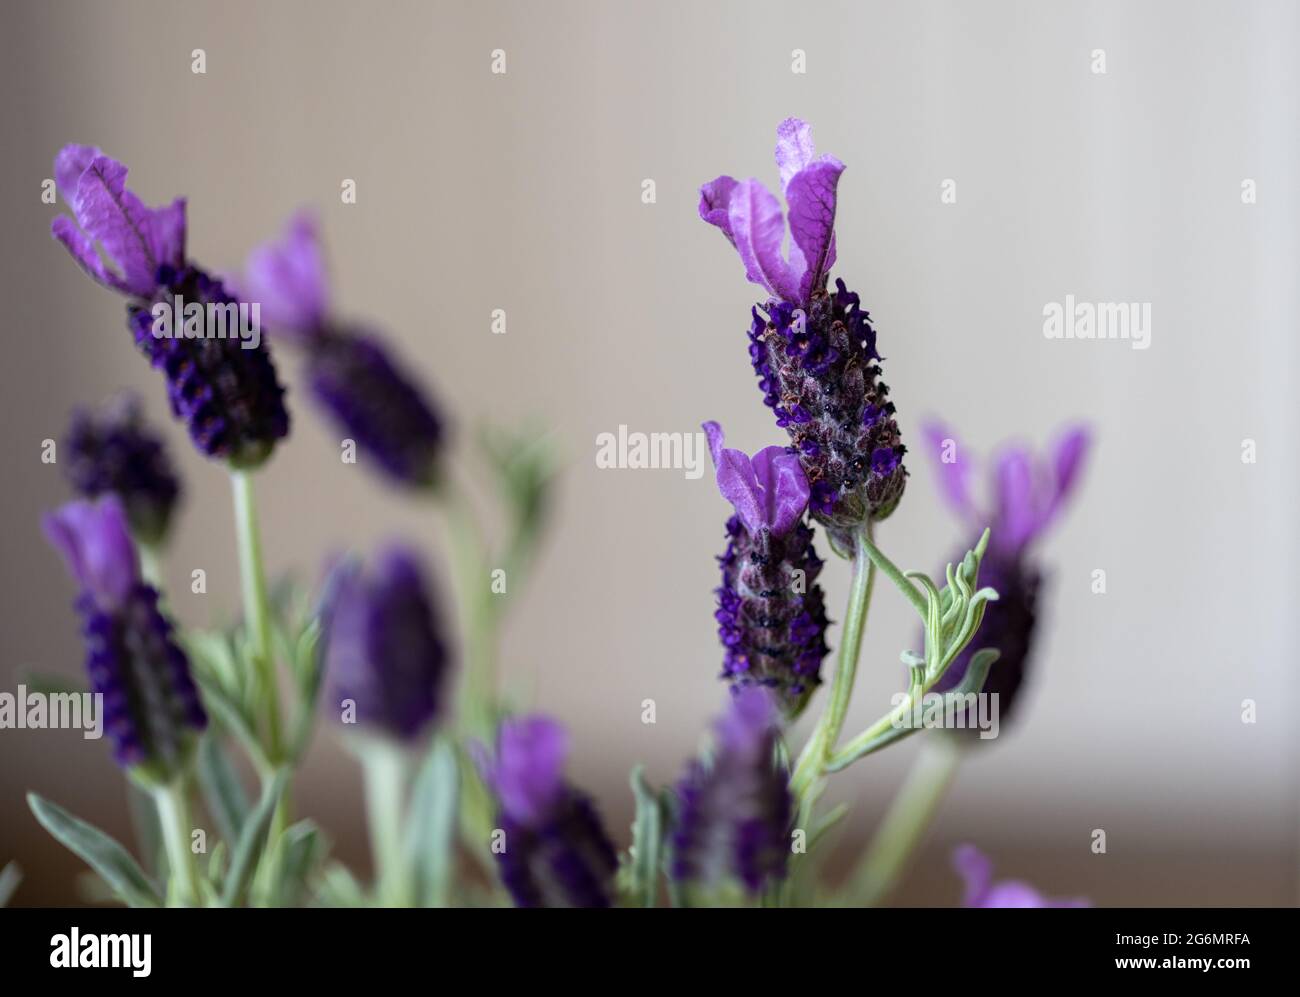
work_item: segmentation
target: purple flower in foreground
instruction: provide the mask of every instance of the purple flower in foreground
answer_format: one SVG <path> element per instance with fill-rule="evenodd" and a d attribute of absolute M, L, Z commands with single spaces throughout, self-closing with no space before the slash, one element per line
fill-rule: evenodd
<path fill-rule="evenodd" d="M 693 761 L 677 788 L 679 808 L 673 835 L 672 875 L 676 880 L 715 887 L 733 876 L 751 893 L 758 893 L 768 882 L 783 878 L 790 849 L 792 804 L 787 771 L 775 760 L 779 714 L 771 695 L 759 686 L 740 689 L 715 723 L 715 743 L 710 759 Z"/>
<path fill-rule="evenodd" d="M 324 701 L 333 711 L 349 700 L 354 704 L 357 727 L 362 733 L 377 732 L 406 742 L 417 737 L 436 719 L 446 695 L 448 656 L 418 557 L 407 549 L 393 548 L 381 555 L 368 575 L 355 562 L 341 565 L 332 579 L 323 614 Z"/>
<path fill-rule="evenodd" d="M 772 298 L 751 310 L 750 359 L 778 426 L 786 429 L 810 483 L 812 514 L 827 526 L 833 544 L 842 554 L 853 551 L 853 533 L 869 519 L 882 520 L 894 510 L 904 490 L 907 473 L 902 463 L 904 452 L 887 385 L 881 382 L 875 330 L 858 296 L 837 280 L 835 292 L 827 290 L 827 275 L 836 258 L 834 227 L 837 185 L 844 165 L 832 157 L 815 155 L 809 125 L 792 117 L 778 127 L 776 158 L 789 210 L 789 258 L 781 254 L 786 229 L 779 201 L 757 180 L 737 181 L 725 175 L 701 187 L 700 216 L 720 229 L 741 255 L 749 279 L 767 289 Z"/>
<path fill-rule="evenodd" d="M 1054 446 L 1049 460 L 1037 460 L 1028 448 L 1017 445 L 1004 446 L 992 464 L 992 501 L 981 507 L 971 496 L 971 478 L 975 462 L 949 429 L 937 424 L 928 424 L 924 432 L 935 459 L 943 497 L 977 538 L 987 524 L 991 531 L 989 548 L 981 564 L 981 584 L 995 588 L 1000 597 L 987 605 L 980 630 L 969 646 L 958 656 L 935 688 L 941 693 L 959 684 L 976 650 L 989 646 L 1001 652 L 989 673 L 983 692 L 997 695 L 1001 719 L 1006 719 L 1023 684 L 1034 643 L 1041 572 L 1032 554 L 1033 544 L 1059 517 L 1079 483 L 1090 440 L 1087 429 L 1078 426 L 1067 429 Z"/>
<path fill-rule="evenodd" d="M 172 625 L 159 611 L 157 591 L 141 580 L 136 550 L 130 536 L 125 512 L 119 498 L 110 495 L 95 502 L 76 501 L 43 518 L 43 528 L 48 540 L 62 555 L 82 591 L 76 606 L 83 617 L 87 651 L 86 665 L 93 693 L 103 694 L 104 728 L 112 738 L 117 762 L 164 781 L 177 774 L 194 733 L 206 727 L 206 718 L 184 654 L 172 638 Z"/>
<path fill-rule="evenodd" d="M 500 829 L 505 833 L 504 849 L 496 855 L 501 879 L 519 907 L 608 907 L 612 901 L 612 879 L 617 868 L 617 855 L 589 798 L 565 782 L 564 769 L 568 753 L 568 738 L 560 724 L 539 715 L 506 720 L 500 728 L 494 757 L 482 762 L 485 778 L 498 800 Z"/>
<path fill-rule="evenodd" d="M 346 435 L 356 440 L 363 455 L 372 454 L 379 468 L 399 483 L 424 487 L 435 480 L 444 433 L 442 423 L 416 380 L 396 362 L 380 337 L 336 324 L 330 316 L 329 287 L 317 226 L 311 216 L 302 212 L 293 218 L 281 238 L 258 248 L 250 255 L 240 289 L 245 300 L 259 302 L 272 331 L 306 348 L 306 372 L 312 395 Z"/>
<path fill-rule="evenodd" d="M 151 364 L 166 374 L 172 412 L 186 424 L 195 445 L 207 456 L 227 460 L 235 467 L 253 467 L 267 459 L 277 440 L 287 435 L 289 422 L 275 368 L 264 344 L 228 329 L 226 324 L 238 313 L 238 304 L 221 283 L 186 261 L 186 204 L 182 198 L 163 208 L 149 208 L 125 186 L 127 168 L 91 146 L 68 145 L 55 157 L 55 181 L 77 220 L 62 215 L 52 221 L 51 232 L 93 280 L 128 297 L 128 327 Z M 167 336 L 155 335 L 155 307 L 184 315 L 184 325 Z"/>
<path fill-rule="evenodd" d="M 180 483 L 160 437 L 145 423 L 139 400 L 133 396 L 122 395 L 97 412 L 79 410 L 75 414 L 63 445 L 66 473 L 75 491 L 85 498 L 95 498 L 104 494 L 116 494 L 123 503 L 134 536 L 144 543 L 156 543 L 165 536 L 180 490 Z"/>
<path fill-rule="evenodd" d="M 1085 898 L 1056 899 L 1045 897 L 1029 884 L 1012 880 L 993 882 L 993 868 L 990 859 L 974 846 L 967 844 L 954 849 L 952 865 L 965 881 L 965 890 L 962 906 L 969 908 L 1069 908 L 1091 907 L 1091 902 Z"/>
<path fill-rule="evenodd" d="M 725 449 L 723 433 L 718 423 L 704 423 L 717 473 L 718 488 L 737 511 L 727 522 L 728 545 L 719 561 L 722 575 L 715 615 L 725 653 L 722 675 L 735 688 L 758 685 L 772 689 L 788 719 L 797 716 L 820 681 L 820 665 L 828 650 L 825 638 L 827 622 L 822 588 L 815 582 L 823 565 L 813 546 L 813 530 L 802 521 L 810 492 L 799 460 L 779 447 L 768 447 L 751 458 L 740 451 Z"/>

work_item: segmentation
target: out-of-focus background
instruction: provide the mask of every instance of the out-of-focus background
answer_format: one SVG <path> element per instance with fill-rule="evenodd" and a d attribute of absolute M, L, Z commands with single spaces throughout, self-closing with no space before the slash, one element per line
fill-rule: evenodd
<path fill-rule="evenodd" d="M 519 696 L 572 726 L 574 780 L 592 791 L 623 840 L 631 810 L 626 772 L 640 759 L 654 782 L 673 779 L 723 698 L 711 595 L 727 508 L 710 481 L 670 470 L 597 470 L 594 441 L 602 431 L 689 432 L 711 417 L 746 451 L 781 441 L 749 370 L 744 333 L 756 289 L 721 236 L 696 218 L 697 186 L 723 172 L 775 181 L 773 129 L 788 114 L 810 120 L 819 148 L 842 158 L 837 269 L 871 308 L 904 435 L 914 448 L 906 500 L 877 536 L 899 565 L 934 570 L 960 540 L 919 442 L 922 418 L 944 416 L 980 451 L 1011 435 L 1041 444 L 1066 420 L 1087 419 L 1097 440 L 1076 505 L 1041 550 L 1052 572 L 1034 676 L 1017 725 L 964 767 L 898 900 L 953 904 L 960 893 L 948 852 L 968 839 L 992 854 L 999 872 L 1104 904 L 1294 904 L 1297 888 L 1296 435 L 1300 9 L 1290 2 L 1010 3 L 159 3 L 11 3 L 5 7 L 0 80 L 4 220 L 0 265 L 5 313 L 0 690 L 13 691 L 27 669 L 77 674 L 82 660 L 69 578 L 38 532 L 38 514 L 69 497 L 61 468 L 40 463 L 41 440 L 62 437 L 70 407 L 134 387 L 168 433 L 188 489 L 167 569 L 177 615 L 192 624 L 228 619 L 239 605 L 228 482 L 168 419 L 161 382 L 130 346 L 121 302 L 83 277 L 47 231 L 57 210 L 39 197 L 55 151 L 67 141 L 97 144 L 131 167 L 130 185 L 150 204 L 188 195 L 191 255 L 214 270 L 231 270 L 301 204 L 320 212 L 342 313 L 373 320 L 431 384 L 464 436 L 481 419 L 549 427 L 566 454 L 553 527 L 505 637 L 506 677 Z M 280 350 L 296 423 L 259 482 L 270 569 L 315 578 L 326 552 L 409 536 L 444 558 L 436 517 L 338 458 L 338 443 L 297 390 L 294 359 Z M 124 837 L 129 831 L 123 784 L 106 748 L 76 732 L 0 731 L 0 861 L 15 857 L 26 871 L 17 904 L 74 903 L 79 863 L 38 828 L 22 798 L 32 788 Z M 327 826 L 341 855 L 366 868 L 357 767 L 322 730 L 296 801 Z M 917 637 L 911 613 L 886 583 L 879 585 L 849 729 L 875 718 L 902 680 L 897 653 Z M 1152 304 L 1152 345 L 1045 340 L 1041 309 L 1065 298 Z M 832 797 L 853 804 L 843 859 L 867 836 L 917 748 L 909 741 L 835 778 Z M 823 575 L 833 617 L 841 617 L 848 566 L 832 559 Z M 208 595 L 187 594 L 192 568 L 208 571 Z M 641 724 L 642 700 L 656 700 L 657 724 Z M 356 180 L 356 204 L 340 203 L 342 180 Z M 1107 831 L 1106 855 L 1089 848 L 1096 828 Z M 505 336 L 489 329 L 496 308 L 507 313 Z M 490 72 L 494 49 L 505 50 L 507 73 Z M 943 181 L 956 181 L 957 203 L 941 203 Z M 1094 569 L 1106 571 L 1106 594 L 1091 592 Z M 1257 703 L 1257 723 L 1241 722 L 1245 699 Z M 206 52 L 206 74 L 190 71 L 196 48 Z"/>

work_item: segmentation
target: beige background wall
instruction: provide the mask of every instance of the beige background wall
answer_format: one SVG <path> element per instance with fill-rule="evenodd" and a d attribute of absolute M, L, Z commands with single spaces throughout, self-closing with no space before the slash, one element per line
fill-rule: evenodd
<path fill-rule="evenodd" d="M 773 127 L 791 113 L 811 120 L 820 147 L 842 158 L 838 272 L 863 294 L 877 323 L 903 430 L 915 446 L 921 417 L 941 413 L 979 447 L 1018 433 L 1040 443 L 1060 421 L 1086 417 L 1099 442 L 1076 508 L 1043 550 L 1054 570 L 1038 673 L 1022 724 L 962 773 L 910 884 L 909 902 L 954 900 L 946 851 L 963 838 L 983 844 L 1004 871 L 1105 903 L 1294 903 L 1297 853 L 1296 414 L 1300 14 L 1293 3 L 435 3 L 129 3 L 9 3 L 0 44 L 4 427 L 0 689 L 13 690 L 22 667 L 76 671 L 80 658 L 68 579 L 36 531 L 38 513 L 67 497 L 59 470 L 39 464 L 40 440 L 61 434 L 70 406 L 130 385 L 164 418 L 162 385 L 129 346 L 118 301 L 83 278 L 47 234 L 53 209 L 38 198 L 54 152 L 66 141 L 95 142 L 131 166 L 131 184 L 147 201 L 189 195 L 191 254 L 216 270 L 232 267 L 301 203 L 321 211 L 342 309 L 386 328 L 463 428 L 484 417 L 550 426 L 568 454 L 555 527 L 505 640 L 511 683 L 574 727 L 576 779 L 596 792 L 620 835 L 630 814 L 625 772 L 640 758 L 656 781 L 673 777 L 720 698 L 711 596 L 725 506 L 710 483 L 670 471 L 597 471 L 593 440 L 604 430 L 687 431 L 714 417 L 746 451 L 779 441 L 748 369 L 743 328 L 754 293 L 728 246 L 696 218 L 697 185 L 723 171 L 773 181 Z M 294 392 L 295 434 L 266 471 L 261 487 L 271 568 L 313 575 L 325 550 L 401 535 L 440 547 L 435 519 L 337 459 L 337 443 Z M 77 863 L 43 835 L 21 801 L 31 787 L 124 834 L 121 782 L 105 751 L 65 733 L 0 732 L 0 859 L 15 855 L 29 871 L 20 902 L 69 902 Z M 178 584 L 195 565 L 209 571 L 209 595 L 176 597 L 181 617 L 199 623 L 230 615 L 239 605 L 226 480 L 167 425 L 189 489 L 169 572 Z M 1151 302 L 1152 348 L 1044 340 L 1040 310 L 1070 292 L 1085 300 Z M 899 564 L 931 569 L 957 539 L 918 452 L 907 497 L 880 540 Z M 350 761 L 318 737 L 300 798 L 363 863 L 358 779 Z M 897 652 L 915 638 L 901 599 L 881 586 L 851 724 L 874 718 L 898 682 Z M 855 804 L 852 841 L 868 832 L 914 749 L 908 744 L 841 776 L 834 794 Z M 832 616 L 840 617 L 848 571 L 838 562 L 825 571 Z M 1107 829 L 1109 854 L 1089 854 L 1089 832 Z M 507 309 L 508 335 L 489 334 L 491 309 Z M 639 723 L 641 699 L 658 701 L 658 725 Z M 357 180 L 358 204 L 339 204 L 341 179 Z M 490 75 L 489 52 L 506 49 L 508 74 Z M 942 179 L 958 181 L 958 204 L 940 204 Z M 1107 570 L 1108 594 L 1089 593 L 1092 569 Z M 1258 724 L 1239 722 L 1242 699 L 1258 701 Z M 1259 203 L 1241 204 L 1241 179 L 1257 181 Z M 1258 464 L 1240 462 L 1244 437 L 1258 441 Z M 195 47 L 207 50 L 207 75 L 189 72 Z M 807 74 L 791 73 L 791 49 L 807 51 Z M 1106 49 L 1107 74 L 1088 71 L 1095 48 Z M 656 180 L 657 204 L 640 202 L 642 179 Z"/>

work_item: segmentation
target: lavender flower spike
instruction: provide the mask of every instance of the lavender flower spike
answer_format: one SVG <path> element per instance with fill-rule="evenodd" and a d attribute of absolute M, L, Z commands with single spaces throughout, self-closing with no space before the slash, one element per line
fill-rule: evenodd
<path fill-rule="evenodd" d="M 714 889 L 732 877 L 753 894 L 784 875 L 791 842 L 792 802 L 786 770 L 776 762 L 775 750 L 778 734 L 779 711 L 767 690 L 757 687 L 740 689 L 715 724 L 715 745 L 710 761 L 694 760 L 676 789 L 679 801 L 678 818 L 673 834 L 672 876 L 679 881 Z"/>
<path fill-rule="evenodd" d="M 257 329 L 255 340 L 227 328 L 239 305 L 221 283 L 186 260 L 186 204 L 182 198 L 163 208 L 149 208 L 125 186 L 127 168 L 93 147 L 69 145 L 55 159 L 56 182 L 76 221 L 63 215 L 52 220 L 51 232 L 93 280 L 128 297 L 128 327 L 152 366 L 165 372 L 173 414 L 186 423 L 195 446 L 207 456 L 226 460 L 238 468 L 255 467 L 267 458 L 278 440 L 287 434 L 289 422 L 275 368 Z M 154 335 L 156 307 L 183 317 L 165 336 Z"/>
<path fill-rule="evenodd" d="M 902 497 L 907 473 L 901 461 L 907 449 L 902 445 L 887 384 L 881 382 L 875 330 L 858 297 L 838 279 L 834 293 L 827 290 L 827 275 L 836 258 L 834 225 L 838 182 L 845 165 L 831 156 L 816 156 L 809 125 L 791 117 L 778 126 L 776 160 L 789 209 L 789 258 L 781 255 L 786 226 L 778 200 L 758 181 L 719 177 L 701 188 L 700 216 L 723 232 L 740 254 L 748 279 L 766 288 L 772 298 L 751 310 L 750 357 L 767 405 L 773 409 L 777 425 L 787 430 L 810 482 L 812 514 L 825 524 L 836 551 L 848 555 L 853 549 L 853 533 L 867 521 L 887 518 Z"/>
<path fill-rule="evenodd" d="M 717 473 L 718 488 L 737 511 L 726 523 L 727 548 L 719 560 L 722 574 L 715 615 L 725 652 L 722 676 L 736 689 L 756 684 L 773 690 L 787 719 L 798 715 L 819 682 L 821 662 L 828 652 L 825 636 L 827 621 L 822 588 L 815 582 L 823 565 L 813 546 L 813 530 L 801 520 L 810 492 L 798 459 L 777 446 L 764 449 L 751 459 L 742 452 L 725 448 L 722 428 L 715 422 L 704 423 Z"/>
<path fill-rule="evenodd" d="M 423 571 L 415 553 L 397 546 L 383 553 L 368 576 L 354 562 L 340 565 L 331 581 L 323 615 L 324 703 L 342 717 L 345 703 L 354 703 L 357 730 L 408 742 L 420 736 L 437 717 L 445 700 L 448 672 L 448 656 Z"/>
<path fill-rule="evenodd" d="M 206 728 L 206 718 L 184 654 L 172 637 L 172 625 L 159 611 L 157 591 L 141 580 L 137 553 L 129 533 L 125 510 L 117 496 L 107 496 L 95 502 L 77 501 L 44 518 L 42 526 L 51 544 L 62 554 L 82 591 L 76 605 L 83 618 L 87 649 L 86 665 L 93 693 L 103 694 L 104 726 L 113 741 L 116 761 L 146 781 L 168 782 L 180 771 L 197 731 Z"/>
<path fill-rule="evenodd" d="M 75 491 L 83 497 L 94 498 L 106 493 L 118 495 L 124 505 L 133 535 L 142 543 L 157 543 L 165 537 L 180 491 L 180 483 L 161 439 L 146 425 L 138 398 L 129 394 L 115 398 L 99 412 L 80 410 L 75 414 L 63 445 L 66 456 L 66 473 Z"/>
<path fill-rule="evenodd" d="M 929 449 L 935 458 L 942 495 L 975 536 L 988 524 L 991 528 L 990 545 L 981 566 L 981 582 L 996 589 L 1000 597 L 987 605 L 978 637 L 956 658 L 935 689 L 942 693 L 959 685 L 977 648 L 992 647 L 1001 653 L 985 684 L 984 693 L 997 695 L 1001 720 L 1008 718 L 1026 677 L 1033 650 L 1042 573 L 1032 550 L 1036 541 L 1058 519 L 1079 483 L 1090 442 L 1089 432 L 1082 426 L 1069 427 L 1060 437 L 1049 460 L 1038 460 L 1024 445 L 1005 446 L 994 461 L 991 473 L 992 499 L 981 505 L 971 495 L 971 479 L 976 462 L 950 429 L 934 422 L 924 427 Z"/>
<path fill-rule="evenodd" d="M 504 849 L 496 854 L 501 878 L 518 907 L 607 907 L 611 905 L 613 876 L 617 868 L 617 855 L 589 798 L 566 783 L 563 771 L 568 753 L 568 738 L 562 726 L 544 716 L 528 716 L 505 721 L 500 728 L 494 758 L 483 762 L 484 774 L 498 801 L 500 829 L 505 833 Z"/>
<path fill-rule="evenodd" d="M 1086 898 L 1053 899 L 1044 896 L 1028 883 L 1012 880 L 993 882 L 993 868 L 989 858 L 972 845 L 966 844 L 955 849 L 952 860 L 954 869 L 960 874 L 965 882 L 965 893 L 962 906 L 969 908 L 1078 908 L 1093 906 Z"/>
<path fill-rule="evenodd" d="M 307 349 L 307 375 L 312 395 L 344 434 L 358 443 L 364 461 L 370 455 L 383 472 L 398 483 L 421 488 L 434 482 L 443 445 L 443 425 L 418 382 L 396 362 L 380 337 L 338 324 L 330 317 L 329 285 L 318 228 L 313 217 L 304 211 L 293 218 L 281 238 L 256 249 L 249 257 L 240 290 L 245 301 L 258 301 L 274 332 Z"/>

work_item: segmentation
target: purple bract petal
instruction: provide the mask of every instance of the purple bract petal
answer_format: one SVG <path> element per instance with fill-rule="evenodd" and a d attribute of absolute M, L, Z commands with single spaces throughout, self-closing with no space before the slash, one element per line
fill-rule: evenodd
<path fill-rule="evenodd" d="M 699 205 L 699 214 L 703 220 L 718 227 L 734 246 L 735 242 L 729 219 L 729 204 L 732 193 L 737 183 L 732 177 L 723 175 L 706 184 L 700 188 L 701 199 Z"/>
<path fill-rule="evenodd" d="M 798 458 L 779 447 L 765 448 L 752 459 L 741 451 L 727 448 L 721 427 L 715 422 L 703 423 L 716 469 L 716 479 L 720 492 L 733 506 L 747 529 L 755 536 L 764 526 L 778 536 L 785 534 L 803 515 L 809 499 L 809 485 Z"/>
<path fill-rule="evenodd" d="M 974 460 L 966 454 L 954 431 L 938 422 L 927 422 L 923 427 L 923 433 L 935 462 L 941 493 L 952 509 L 962 517 L 967 519 L 976 518 L 976 513 L 970 492 L 970 476 L 974 468 Z M 949 463 L 944 461 L 946 440 L 953 440 L 953 460 Z"/>
<path fill-rule="evenodd" d="M 816 154 L 810 126 L 801 119 L 791 117 L 778 124 L 775 157 L 781 179 L 783 189 L 788 190 L 790 182 L 797 173 L 813 163 Z"/>
<path fill-rule="evenodd" d="M 329 291 L 324 255 L 315 218 L 309 212 L 301 212 L 292 218 L 280 239 L 261 245 L 249 255 L 240 289 L 243 300 L 260 302 L 262 318 L 275 332 L 285 332 L 302 338 L 320 330 L 324 324 L 329 306 Z"/>
<path fill-rule="evenodd" d="M 792 239 L 804 258 L 804 268 L 799 280 L 799 301 L 807 301 L 813 290 L 824 284 L 826 274 L 835 261 L 834 227 L 837 185 L 845 166 L 830 156 L 811 164 L 794 175 L 786 189 L 789 208 L 789 223 Z"/>
<path fill-rule="evenodd" d="M 76 580 L 101 608 L 108 609 L 121 605 L 140 579 L 137 551 L 131 538 L 124 508 L 117 496 L 107 496 L 95 501 L 75 501 L 42 518 L 42 528 L 49 542 L 59 551 Z"/>
<path fill-rule="evenodd" d="M 1055 899 L 1046 897 L 1029 884 L 1018 881 L 992 882 L 992 862 L 973 845 L 966 844 L 955 848 L 952 859 L 953 866 L 966 882 L 962 906 L 969 908 L 1063 908 L 1092 906 L 1086 898 L 1073 898 Z"/>
<path fill-rule="evenodd" d="M 568 737 L 563 727 L 555 721 L 539 714 L 504 721 L 499 732 L 495 755 L 487 777 L 499 799 L 503 812 L 511 819 L 527 827 L 536 827 L 544 821 L 549 811 L 564 794 L 564 769 L 568 753 Z"/>
<path fill-rule="evenodd" d="M 746 269 L 747 279 L 764 287 L 772 294 L 789 301 L 798 300 L 798 292 L 802 271 L 794 273 L 782 254 L 785 225 L 780 202 L 759 180 L 750 179 L 738 183 L 731 193 L 729 204 L 729 221 L 732 237 Z"/>

